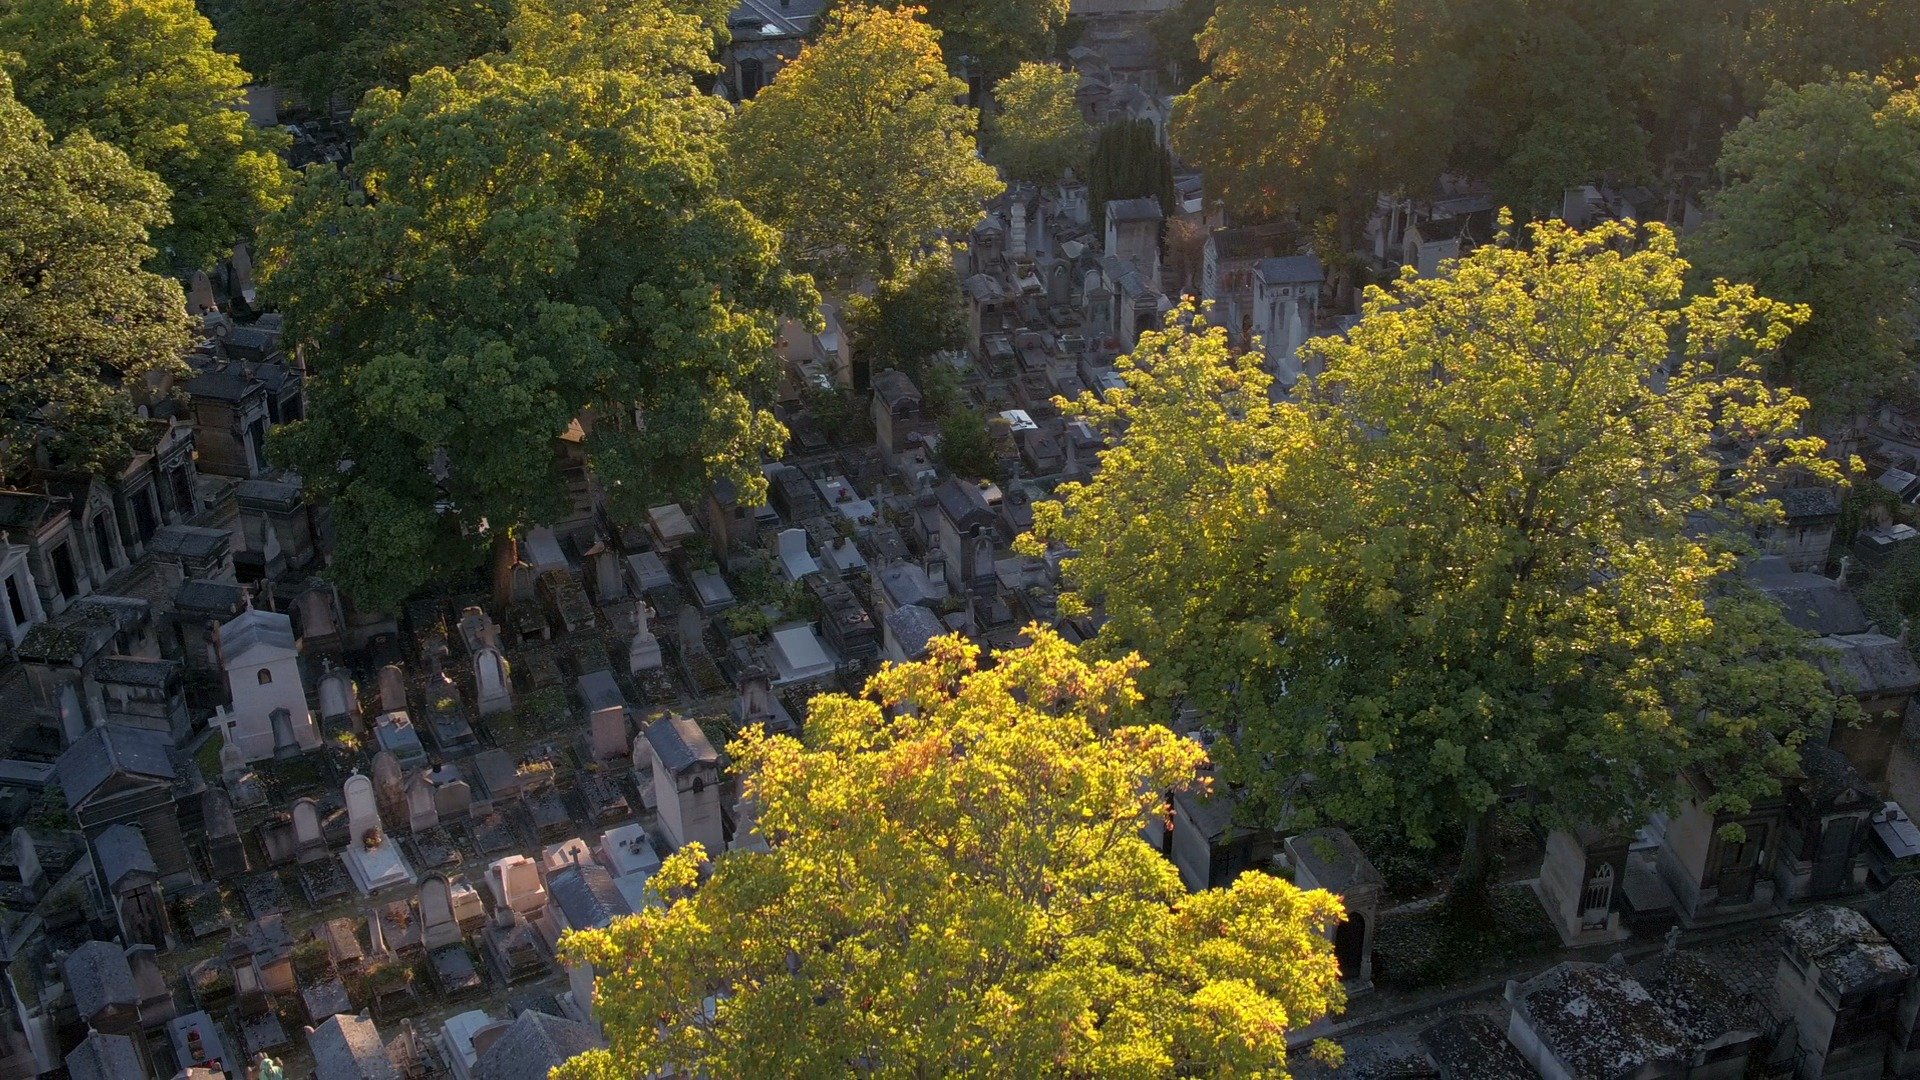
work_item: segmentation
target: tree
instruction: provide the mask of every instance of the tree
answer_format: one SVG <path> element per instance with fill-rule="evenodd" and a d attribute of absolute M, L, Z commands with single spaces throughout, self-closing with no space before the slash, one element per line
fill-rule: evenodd
<path fill-rule="evenodd" d="M 630 3 L 620 0 L 522 0 L 507 30 L 511 55 L 518 61 L 556 72 L 599 68 L 697 79 L 711 76 L 719 70 L 713 56 L 728 40 L 727 20 L 734 6 L 724 0 L 677 0 Z"/>
<path fill-rule="evenodd" d="M 989 427 L 985 419 L 976 411 L 970 408 L 961 407 L 948 410 L 940 419 L 938 453 L 940 462 L 961 476 L 971 478 L 998 479 L 999 468 Z"/>
<path fill-rule="evenodd" d="M 222 36 L 263 79 L 297 94 L 314 108 L 324 109 L 336 96 L 351 108 L 373 87 L 404 89 L 412 76 L 439 66 L 450 68 L 503 47 L 505 30 L 516 10 L 513 0 L 461 0 L 451 3 L 422 0 L 300 0 L 290 5 L 282 0 L 229 0 L 219 19 Z"/>
<path fill-rule="evenodd" d="M 148 236 L 168 223 L 167 191 L 156 177 L 133 166 L 124 154 L 81 130 L 54 144 L 40 121 L 14 98 L 10 80 L 0 71 L 0 262 L 0 444 L 11 449 L 4 457 L 30 462 L 37 437 L 50 433 L 48 447 L 57 462 L 98 472 L 126 461 L 143 427 L 124 386 L 151 374 L 184 372 L 183 354 L 192 342 L 183 293 L 176 281 L 144 270 L 141 264 L 153 255 Z M 11 463 L 0 457 L 0 480 Z"/>
<path fill-rule="evenodd" d="M 353 177 L 311 169 L 294 207 L 269 232 L 267 287 L 287 313 L 289 335 L 310 346 L 316 372 L 309 418 L 283 428 L 274 451 L 334 504 L 338 580 L 365 609 L 389 610 L 439 572 L 471 565 L 482 535 L 504 556 L 511 532 L 567 511 L 567 485 L 555 444 L 579 420 L 578 443 L 617 515 L 632 516 L 662 498 L 688 496 L 719 474 L 733 478 L 748 501 L 764 490 L 758 460 L 783 444 L 784 430 L 759 402 L 769 385 L 776 316 L 801 316 L 816 304 L 810 288 L 780 267 L 777 234 L 718 191 L 714 160 L 726 105 L 696 92 L 684 75 L 586 70 L 562 75 L 516 64 L 476 61 L 455 72 L 437 70 L 416 77 L 407 93 L 374 91 L 356 119 L 368 136 L 356 149 Z"/>
<path fill-rule="evenodd" d="M 1161 204 L 1163 216 L 1171 219 L 1174 208 L 1174 189 L 1171 157 L 1159 140 L 1151 120 L 1116 121 L 1100 129 L 1092 151 L 1088 167 L 1089 202 L 1091 217 L 1097 228 L 1104 228 L 1105 206 L 1109 201 L 1150 196 Z"/>
<path fill-rule="evenodd" d="M 19 51 L 7 63 L 15 76 L 18 99 L 40 117 L 56 138 L 82 129 L 125 152 L 135 165 L 158 175 L 171 191 L 170 223 L 157 223 L 153 243 L 182 269 L 212 266 L 286 198 L 287 179 L 277 153 L 287 142 L 283 132 L 254 127 L 239 107 L 249 78 L 232 56 L 213 49 L 213 29 L 190 0 L 0 0 L 0 38 Z"/>
<path fill-rule="evenodd" d="M 1717 216 L 1699 231 L 1694 252 L 1703 274 L 1751 283 L 1769 294 L 1811 306 L 1813 318 L 1778 355 L 1771 374 L 1806 394 L 1826 418 L 1841 420 L 1889 398 L 1912 398 L 1914 388 L 1910 357 L 1913 319 L 1920 315 L 1920 259 L 1911 247 L 1920 237 L 1920 93 L 1882 81 L 1857 78 L 1781 91 L 1767 108 L 1725 139 L 1720 165 L 1728 184 L 1711 201 Z"/>
<path fill-rule="evenodd" d="M 852 294 L 845 303 L 844 322 L 857 361 L 872 373 L 895 367 L 919 381 L 928 359 L 939 353 L 964 349 L 967 345 L 968 317 L 951 251 L 940 247 L 930 254 L 915 258 L 896 277 L 879 283 L 871 295 Z"/>
<path fill-rule="evenodd" d="M 899 10 L 923 10 L 925 21 L 938 31 L 951 70 L 973 72 L 989 81 L 1010 74 L 1021 62 L 1051 56 L 1055 51 L 1059 33 L 1066 24 L 1069 4 L 1066 0 L 878 0 L 878 6 Z M 852 7 L 866 0 L 837 0 L 835 7 Z"/>
<path fill-rule="evenodd" d="M 1160 726 L 1129 726 L 1137 659 L 1092 664 L 1036 623 L 1028 647 L 1001 653 L 994 669 L 977 669 L 977 650 L 954 637 L 937 639 L 926 662 L 887 666 L 858 697 L 823 694 L 809 706 L 807 744 L 752 728 L 728 749 L 770 850 L 730 852 L 698 886 L 699 850 L 682 850 L 653 879 L 671 904 L 563 940 L 563 955 L 598 970 L 595 1004 L 613 1043 L 561 1066 L 566 1080 L 639 1076 L 665 1069 L 710 1076 L 1287 1076 L 1286 1037 L 1343 1002 L 1324 927 L 1340 916 L 1337 899 L 1255 871 L 1232 884 L 1188 896 L 1172 866 L 1138 836 L 1142 815 L 1164 812 L 1162 792 L 1190 783 L 1204 757 L 1195 744 Z"/>
<path fill-rule="evenodd" d="M 1444 8 L 1430 0 L 1222 0 L 1198 41 L 1201 60 L 1211 66 L 1207 75 L 1175 101 L 1172 130 L 1175 151 L 1206 174 L 1210 193 L 1255 220 L 1344 209 L 1378 191 L 1419 190 L 1431 183 L 1445 159 L 1461 65 L 1448 52 Z"/>
<path fill-rule="evenodd" d="M 892 279 L 913 256 L 949 233 L 965 232 L 980 216 L 982 203 L 1002 189 L 995 172 L 974 153 L 975 111 L 954 103 L 966 87 L 948 75 L 940 58 L 937 33 L 913 18 L 918 9 L 888 10 L 854 7 L 831 14 L 822 35 L 782 70 L 777 80 L 744 106 L 730 129 L 729 158 L 737 191 L 749 207 L 787 232 L 790 253 L 803 267 L 828 280 L 843 283 Z"/>
<path fill-rule="evenodd" d="M 1051 64 L 1024 63 L 994 88 L 1000 112 L 989 123 L 991 156 L 1010 180 L 1041 184 L 1058 183 L 1066 172 L 1085 173 L 1092 133 L 1082 117 L 1076 97 L 1079 75 Z"/>
<path fill-rule="evenodd" d="M 1110 619 L 1103 636 L 1149 657 L 1155 696 L 1192 702 L 1231 738 L 1228 768 L 1268 814 L 1288 805 L 1352 824 L 1395 822 L 1419 845 L 1464 829 L 1466 852 L 1456 893 L 1474 899 L 1485 882 L 1487 819 L 1507 794 L 1522 789 L 1540 800 L 1529 812 L 1548 823 L 1631 824 L 1671 800 L 1679 771 L 1699 767 L 1717 782 L 1716 806 L 1740 807 L 1776 787 L 1798 741 L 1843 709 L 1802 654 L 1805 638 L 1730 581 L 1735 556 L 1714 538 L 1779 514 L 1763 486 L 1788 467 L 1833 479 L 1819 440 L 1795 436 L 1805 402 L 1763 384 L 1750 354 L 1774 349 L 1805 312 L 1725 284 L 1686 301 L 1673 236 L 1661 226 L 1606 225 L 1581 234 L 1550 222 L 1528 238 L 1481 247 L 1444 276 L 1369 290 L 1362 321 L 1346 338 L 1314 338 L 1307 351 L 1326 373 L 1295 388 L 1300 400 L 1273 404 L 1256 354 L 1229 356 L 1224 333 L 1185 309 L 1166 332 L 1146 336 L 1124 371 L 1129 387 L 1110 405 L 1087 399 L 1081 409 L 1124 436 L 1089 485 L 1062 485 L 1059 503 L 1036 506 L 1035 535 L 1078 550 L 1064 569 L 1078 603 L 1099 602 Z M 1732 528 L 1702 536 L 1698 522 L 1717 519 Z"/>

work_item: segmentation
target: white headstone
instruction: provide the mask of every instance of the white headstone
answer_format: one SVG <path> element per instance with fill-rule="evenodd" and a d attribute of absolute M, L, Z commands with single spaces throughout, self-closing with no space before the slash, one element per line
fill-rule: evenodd
<path fill-rule="evenodd" d="M 497 649 L 486 647 L 475 654 L 474 661 L 476 696 L 476 707 L 482 717 L 512 710 L 513 701 L 506 663 Z"/>
<path fill-rule="evenodd" d="M 545 906 L 548 897 L 540 876 L 538 863 L 523 855 L 511 855 L 498 860 L 491 865 L 487 877 L 497 908 L 508 908 L 525 916 L 534 913 Z"/>
<path fill-rule="evenodd" d="M 467 651 L 471 654 L 477 653 L 484 648 L 500 648 L 497 626 L 482 608 L 474 605 L 463 609 L 459 624 L 459 631 Z"/>
<path fill-rule="evenodd" d="M 372 780 L 355 771 L 343 785 L 343 796 L 347 811 L 350 843 L 349 849 L 362 844 L 368 832 L 382 829 Z"/>
<path fill-rule="evenodd" d="M 594 760 L 600 761 L 621 757 L 628 751 L 629 739 L 626 710 L 624 706 L 609 706 L 595 711 L 591 718 L 591 743 Z"/>
<path fill-rule="evenodd" d="M 379 690 L 381 698 L 381 712 L 404 711 L 407 707 L 407 697 L 404 674 L 397 664 L 389 664 L 381 669 L 379 676 Z"/>
<path fill-rule="evenodd" d="M 209 278 L 204 270 L 196 270 L 190 279 L 187 294 L 188 313 L 195 315 L 203 315 L 217 310 L 217 305 Z"/>

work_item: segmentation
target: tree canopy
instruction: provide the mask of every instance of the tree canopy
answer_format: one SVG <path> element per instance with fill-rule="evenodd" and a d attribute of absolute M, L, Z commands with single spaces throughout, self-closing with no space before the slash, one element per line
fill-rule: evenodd
<path fill-rule="evenodd" d="M 1570 0 L 1337 0 L 1327 3 L 1220 0 L 1197 42 L 1206 75 L 1176 102 L 1173 130 L 1176 149 L 1208 174 L 1209 188 L 1238 212 L 1260 218 L 1338 213 L 1349 219 L 1382 191 L 1423 195 L 1442 171 L 1492 182 L 1498 198 L 1525 214 L 1556 207 L 1567 186 L 1603 181 L 1624 185 L 1655 180 L 1675 169 L 1704 170 L 1711 165 L 1721 138 L 1779 82 L 1793 88 L 1843 72 L 1905 79 L 1920 73 L 1920 6 L 1883 0 L 1628 0 L 1605 8 Z M 1169 28 L 1207 11 L 1202 3 L 1170 17 Z"/>
<path fill-rule="evenodd" d="M 871 373 L 895 367 L 918 379 L 928 359 L 937 353 L 964 349 L 968 343 L 968 316 L 951 250 L 942 247 L 914 259 L 895 277 L 878 283 L 872 293 L 850 295 L 845 302 L 844 321 L 857 362 Z"/>
<path fill-rule="evenodd" d="M 1099 130 L 1089 158 L 1088 179 L 1090 216 L 1097 230 L 1104 228 L 1105 205 L 1112 200 L 1150 197 L 1159 202 L 1164 216 L 1169 220 L 1173 217 L 1175 193 L 1171 156 L 1161 144 L 1151 121 L 1140 119 L 1116 121 Z"/>
<path fill-rule="evenodd" d="M 948 74 L 939 54 L 937 33 L 914 17 L 918 9 L 888 10 L 850 6 L 829 14 L 823 33 L 780 72 L 774 83 L 744 105 L 730 129 L 729 160 L 735 188 L 750 208 L 786 232 L 792 259 L 825 280 L 848 283 L 893 278 L 911 258 L 949 233 L 964 232 L 980 217 L 982 203 L 1002 188 L 996 173 L 975 154 L 976 111 L 955 103 L 966 87 Z"/>
<path fill-rule="evenodd" d="M 598 972 L 595 1004 L 613 1045 L 569 1061 L 557 1074 L 570 1080 L 625 1078 L 667 1068 L 711 1076 L 1288 1076 L 1286 1037 L 1343 1003 L 1336 965 L 1322 930 L 1340 915 L 1336 898 L 1254 871 L 1227 887 L 1188 895 L 1172 865 L 1139 837 L 1142 816 L 1164 811 L 1164 791 L 1193 782 L 1204 755 L 1196 744 L 1159 725 L 1130 726 L 1137 659 L 1090 663 L 1052 632 L 1032 625 L 1030 646 L 998 654 L 996 667 L 980 671 L 975 648 L 954 637 L 936 640 L 927 661 L 884 668 L 858 697 L 824 694 L 809 705 L 807 743 L 750 728 L 729 750 L 768 850 L 733 850 L 697 885 L 699 850 L 674 854 L 653 881 L 672 902 L 600 930 L 569 934 L 561 950 Z"/>
<path fill-rule="evenodd" d="M 1802 652 L 1804 637 L 1728 578 L 1735 555 L 1716 538 L 1778 514 L 1764 487 L 1790 468 L 1833 479 L 1819 440 L 1796 435 L 1805 402 L 1761 383 L 1752 356 L 1773 350 L 1805 311 L 1726 284 L 1688 300 L 1672 234 L 1609 224 L 1581 234 L 1551 222 L 1527 238 L 1481 247 L 1444 276 L 1369 290 L 1363 318 L 1347 337 L 1310 340 L 1306 353 L 1325 373 L 1296 387 L 1299 399 L 1274 404 L 1256 352 L 1236 358 L 1190 307 L 1122 364 L 1128 386 L 1110 405 L 1087 399 L 1080 408 L 1124 435 L 1088 485 L 1063 485 L 1060 503 L 1036 506 L 1035 535 L 1076 549 L 1064 572 L 1080 603 L 1098 602 L 1111 620 L 1102 636 L 1149 657 L 1156 696 L 1190 701 L 1232 737 L 1231 769 L 1269 814 L 1284 806 L 1351 824 L 1393 821 L 1418 844 L 1465 825 L 1469 844 L 1466 881 L 1477 880 L 1484 818 L 1509 791 L 1531 791 L 1546 822 L 1626 823 L 1665 803 L 1679 770 L 1698 767 L 1714 777 L 1716 806 L 1738 807 L 1775 787 L 1799 740 L 1842 709 Z"/>
<path fill-rule="evenodd" d="M 0 40 L 16 51 L 10 61 L 0 52 L 14 75 L 17 96 L 58 138 L 82 129 L 124 151 L 135 165 L 156 174 L 172 193 L 169 222 L 156 223 L 153 243 L 180 268 L 211 267 L 286 198 L 287 172 L 276 155 L 287 139 L 281 131 L 255 127 L 239 109 L 249 78 L 232 56 L 213 49 L 213 28 L 189 0 L 0 0 Z"/>
<path fill-rule="evenodd" d="M 478 60 L 452 73 L 439 69 L 417 77 L 406 94 L 376 90 L 356 118 L 368 136 L 357 148 L 352 176 L 311 169 L 295 205 L 269 233 L 267 286 L 287 314 L 289 335 L 312 346 L 315 370 L 310 417 L 277 433 L 278 454 L 335 504 L 339 581 L 368 609 L 390 609 L 439 571 L 468 564 L 482 530 L 497 544 L 509 531 L 565 513 L 567 488 L 554 445 L 577 419 L 582 447 L 616 514 L 635 515 L 661 498 L 686 496 L 717 475 L 730 476 L 749 500 L 762 490 L 759 457 L 782 446 L 785 431 L 759 402 L 768 385 L 776 318 L 812 311 L 813 291 L 781 267 L 777 234 L 719 191 L 714 158 L 727 106 L 696 91 L 682 72 L 552 71 Z"/>
<path fill-rule="evenodd" d="M 1858 77 L 1781 91 L 1767 108 L 1727 137 L 1720 163 L 1727 185 L 1711 199 L 1715 215 L 1691 241 L 1700 269 L 1708 275 L 1752 283 L 1768 294 L 1811 306 L 1812 318 L 1775 358 L 1772 374 L 1807 395 L 1823 413 L 1839 419 L 1886 399 L 1912 399 L 1915 389 L 1911 356 L 1914 320 L 1920 317 L 1920 258 L 1911 247 L 1920 237 L 1920 91 Z"/>
<path fill-rule="evenodd" d="M 1262 220 L 1298 210 L 1317 213 L 1378 190 L 1418 187 L 1437 173 L 1444 156 L 1458 63 L 1446 55 L 1444 6 L 1425 0 L 1222 0 L 1197 42 L 1210 72 L 1175 102 L 1172 130 L 1175 150 L 1206 174 L 1210 192 L 1236 210 Z"/>
<path fill-rule="evenodd" d="M 990 157 L 1011 180 L 1042 184 L 1057 183 L 1068 170 L 1084 175 L 1092 134 L 1081 113 L 1076 97 L 1080 77 L 1074 72 L 1046 63 L 1024 63 L 994 88 L 998 111 L 988 122 Z"/>
<path fill-rule="evenodd" d="M 1069 7 L 1068 0 L 877 0 L 878 6 L 894 9 L 923 11 L 925 21 L 938 31 L 951 70 L 969 70 L 990 80 L 1010 74 L 1020 63 L 1054 54 L 1059 30 L 1065 25 Z M 834 7 L 861 5 L 869 0 L 843 0 Z"/>
<path fill-rule="evenodd" d="M 18 450 L 33 446 L 41 432 L 51 432 L 49 448 L 57 461 L 93 470 L 111 468 L 130 454 L 142 425 L 123 386 L 152 373 L 184 371 L 182 354 L 193 342 L 179 283 L 141 267 L 152 254 L 148 235 L 168 223 L 168 192 L 156 177 L 134 166 L 124 153 L 79 130 L 54 144 L 41 122 L 13 97 L 11 81 L 0 71 L 0 441 Z"/>
<path fill-rule="evenodd" d="M 219 21 L 223 39 L 264 79 L 294 92 L 315 108 L 324 108 L 336 94 L 351 108 L 373 87 L 404 88 L 412 76 L 436 67 L 453 67 L 503 46 L 505 29 L 517 9 L 513 0 L 324 0 L 226 0 Z"/>

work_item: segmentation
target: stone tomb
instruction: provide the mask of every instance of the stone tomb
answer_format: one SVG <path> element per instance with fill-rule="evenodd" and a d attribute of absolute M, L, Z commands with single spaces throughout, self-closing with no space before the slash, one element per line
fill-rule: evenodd
<path fill-rule="evenodd" d="M 513 696 L 506 662 L 497 648 L 485 647 L 474 654 L 475 706 L 479 714 L 484 717 L 510 711 L 513 707 Z"/>
<path fill-rule="evenodd" d="M 1349 995 L 1371 989 L 1371 968 L 1373 943 L 1385 881 L 1346 831 L 1338 828 L 1319 828 L 1286 839 L 1285 848 L 1295 870 L 1295 884 L 1306 890 L 1321 888 L 1340 896 L 1347 916 L 1332 932 L 1335 955 Z"/>
<path fill-rule="evenodd" d="M 357 772 L 349 777 L 343 789 L 349 828 L 349 840 L 343 856 L 350 875 L 363 895 L 372 896 L 376 891 L 400 885 L 413 885 L 417 878 L 401 852 L 398 843 L 386 835 L 380 819 L 373 782 Z"/>
<path fill-rule="evenodd" d="M 1624 891 L 1629 838 L 1603 829 L 1555 830 L 1549 833 L 1536 891 L 1564 944 L 1571 947 L 1624 940 L 1629 934 L 1621 925 L 1620 900 Z"/>
<path fill-rule="evenodd" d="M 384 713 L 405 710 L 408 706 L 408 701 L 404 674 L 397 664 L 388 664 L 379 671 L 379 679 L 380 711 Z"/>
<path fill-rule="evenodd" d="M 291 812 L 294 844 L 297 858 L 302 862 L 326 858 L 328 852 L 317 801 L 311 798 L 303 798 L 295 801 Z"/>

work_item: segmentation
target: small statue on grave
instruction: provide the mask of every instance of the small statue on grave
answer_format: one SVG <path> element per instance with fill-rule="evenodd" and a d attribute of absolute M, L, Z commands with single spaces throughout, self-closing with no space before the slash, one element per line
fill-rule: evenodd
<path fill-rule="evenodd" d="M 271 1057 L 263 1053 L 260 1057 L 258 1073 L 258 1080 L 284 1080 L 284 1070 L 282 1065 Z"/>

